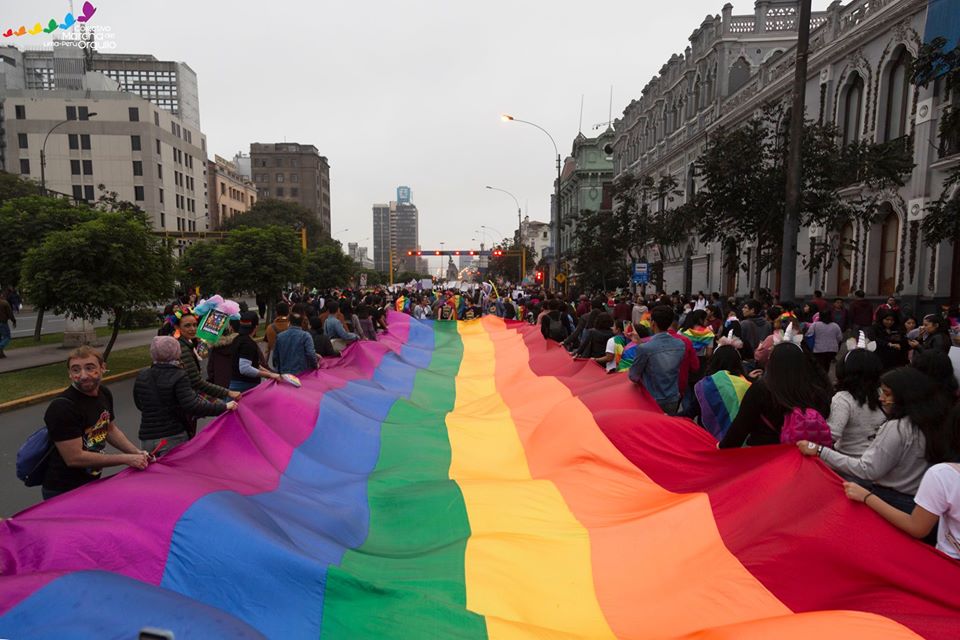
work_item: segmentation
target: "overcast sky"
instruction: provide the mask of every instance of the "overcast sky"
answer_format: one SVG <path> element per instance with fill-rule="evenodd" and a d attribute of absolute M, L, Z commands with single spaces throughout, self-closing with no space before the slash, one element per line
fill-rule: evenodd
<path fill-rule="evenodd" d="M 523 124 L 501 122 L 501 112 L 534 122 L 550 132 L 565 157 L 579 128 L 581 95 L 584 99 L 582 130 L 588 136 L 599 133 L 593 126 L 608 121 L 610 85 L 615 119 L 673 53 L 682 53 L 689 36 L 708 14 L 720 14 L 723 0 L 621 0 L 591 3 L 568 0 L 420 0 L 301 1 L 93 0 L 98 9 L 92 24 L 111 26 L 119 52 L 152 54 L 161 59 L 187 62 L 198 74 L 202 128 L 208 139 L 208 153 L 229 157 L 253 143 L 289 141 L 315 145 L 331 164 L 332 226 L 336 239 L 372 246 L 372 203 L 395 199 L 395 187 L 408 184 L 420 213 L 420 237 L 423 248 L 471 247 L 481 224 L 508 236 L 516 226 L 516 205 L 508 195 L 483 189 L 488 184 L 513 192 L 532 219 L 549 221 L 549 201 L 555 170 L 553 145 L 541 131 Z M 43 22 L 68 8 L 65 0 L 7 0 L 0 15 L 3 26 Z M 734 2 L 734 15 L 753 13 L 753 1 Z M 829 0 L 813 0 L 813 10 L 824 10 Z"/>

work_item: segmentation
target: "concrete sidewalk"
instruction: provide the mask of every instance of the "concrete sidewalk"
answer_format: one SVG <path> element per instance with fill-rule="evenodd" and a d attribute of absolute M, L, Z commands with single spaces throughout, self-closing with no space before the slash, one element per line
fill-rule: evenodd
<path fill-rule="evenodd" d="M 66 357 L 70 350 L 63 347 L 59 344 L 53 344 L 33 347 L 25 347 L 5 350 L 7 358 L 0 359 L 0 374 L 55 363 L 65 363 Z M 113 347 L 113 351 L 134 347 L 148 345 L 157 334 L 157 329 L 152 328 L 139 331 L 135 331 L 120 333 Z M 97 338 L 94 346 L 102 349 L 108 343 L 109 337 Z"/>

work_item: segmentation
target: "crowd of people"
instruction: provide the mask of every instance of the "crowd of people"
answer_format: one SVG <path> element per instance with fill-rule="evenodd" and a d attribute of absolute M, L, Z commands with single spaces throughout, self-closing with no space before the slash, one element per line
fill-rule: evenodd
<path fill-rule="evenodd" d="M 536 288 L 499 291 L 490 283 L 470 290 L 293 290 L 275 302 L 275 313 L 258 341 L 259 326 L 271 301 L 259 298 L 257 311 L 242 305 L 221 338 L 210 346 L 196 340 L 200 318 L 186 298 L 166 308 L 163 323 L 151 346 L 152 366 L 140 372 L 134 386 L 134 402 L 141 412 L 138 447 L 115 426 L 112 395 L 100 382 L 106 369 L 101 354 L 86 346 L 70 354 L 67 367 L 73 385 L 50 403 L 45 419 L 54 448 L 42 488 L 45 500 L 96 479 L 105 467 L 120 465 L 142 468 L 196 434 L 198 419 L 236 409 L 244 393 L 269 380 L 318 368 L 356 341 L 375 340 L 388 329 L 388 311 L 404 312 L 419 320 L 455 321 L 490 315 L 538 326 L 543 337 L 579 360 L 591 360 L 612 375 L 623 373 L 645 390 L 665 414 L 688 419 L 715 436 L 719 449 L 792 443 L 804 456 L 816 456 L 845 479 L 846 496 L 865 504 L 910 535 L 933 539 L 941 551 L 960 560 L 960 413 L 957 380 L 947 351 L 960 343 L 960 312 L 955 306 L 918 318 L 892 298 L 875 307 L 858 290 L 851 300 L 825 300 L 819 292 L 801 305 L 769 298 L 734 301 L 715 294 L 635 296 L 622 292 L 566 297 Z M 107 442 L 121 453 L 102 454 Z"/>

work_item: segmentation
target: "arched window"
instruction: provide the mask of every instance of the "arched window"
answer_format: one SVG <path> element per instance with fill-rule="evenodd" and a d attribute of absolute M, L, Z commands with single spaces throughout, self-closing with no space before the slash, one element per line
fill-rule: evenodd
<path fill-rule="evenodd" d="M 844 99 L 842 116 L 841 120 L 844 145 L 858 140 L 859 136 L 864 88 L 864 82 L 859 73 L 854 73 L 850 79 Z"/>
<path fill-rule="evenodd" d="M 701 94 L 702 90 L 700 77 L 697 76 L 694 83 L 693 92 L 693 99 L 691 105 L 691 117 L 697 113 L 702 109 Z"/>
<path fill-rule="evenodd" d="M 893 61 L 887 75 L 886 113 L 884 130 L 885 134 L 883 140 L 888 141 L 907 135 L 907 110 L 911 85 L 910 80 L 910 69 L 912 65 L 912 57 L 905 47 L 901 47 Z"/>
<path fill-rule="evenodd" d="M 744 57 L 740 57 L 730 68 L 728 82 L 728 91 L 727 95 L 731 95 L 748 82 L 751 74 L 751 68 L 749 63 Z"/>
<path fill-rule="evenodd" d="M 898 215 L 888 206 L 889 212 L 881 223 L 879 285 L 878 293 L 882 296 L 894 295 L 896 288 L 896 275 L 898 240 L 900 233 L 900 224 Z"/>
<path fill-rule="evenodd" d="M 853 259 L 853 249 L 852 245 L 854 232 L 852 223 L 847 223 L 843 228 L 840 237 L 840 243 L 837 268 L 837 296 L 842 297 L 849 296 L 851 289 L 851 278 Z"/>

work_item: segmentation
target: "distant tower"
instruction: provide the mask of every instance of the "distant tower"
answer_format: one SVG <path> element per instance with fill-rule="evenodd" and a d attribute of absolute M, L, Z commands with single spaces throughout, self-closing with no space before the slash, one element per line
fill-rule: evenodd
<path fill-rule="evenodd" d="M 396 191 L 397 203 L 400 204 L 409 204 L 411 201 L 411 190 L 409 186 L 398 186 Z"/>

